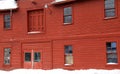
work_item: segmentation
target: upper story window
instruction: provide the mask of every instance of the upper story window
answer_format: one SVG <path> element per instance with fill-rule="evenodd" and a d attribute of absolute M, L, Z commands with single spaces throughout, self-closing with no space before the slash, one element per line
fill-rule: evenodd
<path fill-rule="evenodd" d="M 115 10 L 115 0 L 105 0 L 105 18 L 114 17 L 117 15 L 114 13 L 116 13 Z"/>
<path fill-rule="evenodd" d="M 64 24 L 71 24 L 72 22 L 72 7 L 68 7 L 64 8 Z"/>
<path fill-rule="evenodd" d="M 28 11 L 28 32 L 31 33 L 39 33 L 44 31 L 44 19 L 43 10 L 41 9 L 42 10 L 38 10 Z"/>
<path fill-rule="evenodd" d="M 71 45 L 66 45 L 65 47 L 64 45 L 64 49 L 65 59 L 65 65 L 73 65 L 73 50 Z"/>
<path fill-rule="evenodd" d="M 114 64 L 118 63 L 117 52 L 117 46 L 116 42 L 108 42 L 106 43 L 107 55 L 107 63 L 110 64 Z"/>
<path fill-rule="evenodd" d="M 11 18 L 10 14 L 5 14 L 4 17 L 4 28 L 6 29 L 10 29 L 11 27 Z"/>

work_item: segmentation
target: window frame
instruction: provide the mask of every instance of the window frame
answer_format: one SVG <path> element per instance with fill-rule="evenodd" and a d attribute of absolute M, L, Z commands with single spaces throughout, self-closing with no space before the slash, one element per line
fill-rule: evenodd
<path fill-rule="evenodd" d="M 117 65 L 119 62 L 119 60 L 118 57 L 119 59 L 118 55 L 117 46 L 117 42 L 115 41 L 109 41 L 111 42 L 106 42 L 106 61 L 107 65 Z M 117 59 L 116 57 L 117 61 L 116 63 L 114 62 L 110 62 L 112 63 L 108 62 L 108 54 L 116 54 Z M 111 43 L 116 43 L 116 52 L 113 51 L 109 52 L 108 51 L 107 43 L 110 43 L 111 45 L 113 44 Z M 112 50 L 112 46 L 110 48 L 109 46 L 110 50 Z M 113 59 L 114 59 L 114 58 L 113 57 Z"/>
<path fill-rule="evenodd" d="M 12 17 L 10 13 L 11 12 L 6 12 L 8 13 L 3 14 L 3 26 L 4 30 L 11 30 L 12 28 Z M 9 21 L 10 27 L 8 28 L 4 26 L 6 26 L 5 22 L 6 24 L 5 16 L 8 15 L 10 16 L 10 20 Z M 8 22 L 8 21 L 7 20 L 7 22 Z"/>
<path fill-rule="evenodd" d="M 117 16 L 117 0 L 114 0 L 114 7 L 112 8 L 105 8 L 105 0 L 104 1 L 104 19 L 110 19 L 118 17 Z M 114 9 L 114 14 L 116 15 L 112 16 L 106 16 L 106 10 L 111 10 Z"/>
<path fill-rule="evenodd" d="M 63 24 L 66 25 L 72 25 L 73 23 L 73 7 L 70 5 L 68 6 L 63 7 Z M 64 9 L 67 8 L 68 8 L 71 7 L 71 14 L 65 15 L 64 13 Z M 71 22 L 65 23 L 65 17 L 68 17 L 66 16 L 71 16 Z"/>
<path fill-rule="evenodd" d="M 30 52 L 25 52 L 24 55 L 24 62 L 31 62 L 32 60 L 32 53 Z M 28 61 L 26 61 L 26 53 L 29 53 L 30 55 L 30 60 Z"/>
<path fill-rule="evenodd" d="M 11 62 L 12 58 L 11 59 L 12 53 L 11 55 L 12 49 L 11 47 L 5 47 L 4 49 L 3 47 L 4 57 L 3 56 L 4 62 L 2 63 L 6 66 L 11 66 Z M 10 54 L 9 59 L 10 57 L 9 61 L 10 63 L 9 64 L 5 64 L 5 49 L 10 49 L 10 53 L 9 51 Z"/>
<path fill-rule="evenodd" d="M 74 62 L 73 49 L 73 45 L 64 45 L 64 66 L 73 66 Z M 72 54 L 70 53 L 71 54 L 66 54 L 66 53 L 65 49 L 66 51 L 65 47 L 67 46 L 71 46 L 72 48 Z M 72 56 L 72 60 L 71 58 L 72 64 L 70 64 L 66 63 L 66 56 Z"/>
<path fill-rule="evenodd" d="M 34 60 L 33 58 L 34 62 L 41 62 L 41 53 L 40 52 L 34 52 Z M 35 53 L 38 53 L 36 54 L 40 53 L 39 54 L 39 60 L 36 60 L 35 57 Z M 38 59 L 38 58 L 37 57 L 37 59 Z"/>

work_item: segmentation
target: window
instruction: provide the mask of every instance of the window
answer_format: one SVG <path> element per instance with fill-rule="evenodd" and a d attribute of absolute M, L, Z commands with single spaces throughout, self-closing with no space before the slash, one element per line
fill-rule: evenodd
<path fill-rule="evenodd" d="M 110 63 L 118 63 L 117 53 L 116 42 L 108 42 L 106 43 L 107 53 L 107 61 L 108 65 Z"/>
<path fill-rule="evenodd" d="M 34 52 L 34 62 L 40 62 L 40 52 Z"/>
<path fill-rule="evenodd" d="M 10 65 L 10 55 L 11 53 L 10 48 L 5 48 L 4 51 L 4 64 L 6 65 Z"/>
<path fill-rule="evenodd" d="M 73 63 L 73 55 L 72 46 L 70 45 L 68 45 L 64 47 L 65 59 L 65 65 L 72 65 Z"/>
<path fill-rule="evenodd" d="M 71 24 L 72 22 L 72 7 L 68 7 L 64 8 L 64 24 Z"/>
<path fill-rule="evenodd" d="M 44 30 L 44 25 L 43 20 L 44 22 L 43 18 L 44 20 L 43 11 L 44 10 L 35 10 L 31 11 L 28 11 L 28 32 L 43 32 Z"/>
<path fill-rule="evenodd" d="M 25 62 L 30 62 L 31 60 L 31 53 L 30 52 L 26 52 L 25 55 Z"/>
<path fill-rule="evenodd" d="M 115 0 L 105 0 L 105 16 L 106 18 L 111 17 L 115 17 L 116 13 L 115 15 Z"/>
<path fill-rule="evenodd" d="M 4 17 L 4 28 L 6 29 L 10 29 L 11 27 L 11 18 L 10 14 L 5 14 Z"/>

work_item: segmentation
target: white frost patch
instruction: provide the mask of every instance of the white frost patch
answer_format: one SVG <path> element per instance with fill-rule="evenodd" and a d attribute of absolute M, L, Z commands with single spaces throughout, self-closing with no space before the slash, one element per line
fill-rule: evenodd
<path fill-rule="evenodd" d="M 0 0 L 0 10 L 5 10 L 12 9 L 16 9 L 18 7 L 16 1 L 14 0 Z"/>
<path fill-rule="evenodd" d="M 0 71 L 0 74 L 120 74 L 120 70 L 97 70 L 93 69 L 85 70 L 71 70 L 73 71 L 59 69 L 51 70 L 45 70 L 35 69 L 37 70 L 33 69 L 17 69 L 19 70 L 7 71 Z"/>
<path fill-rule="evenodd" d="M 64 1 L 66 0 L 55 0 L 57 2 Z"/>

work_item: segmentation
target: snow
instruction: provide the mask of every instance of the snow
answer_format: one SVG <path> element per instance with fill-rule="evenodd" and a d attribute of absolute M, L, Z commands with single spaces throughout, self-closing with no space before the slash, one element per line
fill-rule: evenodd
<path fill-rule="evenodd" d="M 8 71 L 4 71 L 0 70 L 0 74 L 59 74 L 57 73 L 62 74 L 120 74 L 120 70 L 98 70 L 94 69 L 82 70 L 66 70 L 60 69 L 48 70 L 34 69 L 18 69 L 16 70 Z"/>
<path fill-rule="evenodd" d="M 119 63 L 106 63 L 112 65 L 117 65 Z"/>
<path fill-rule="evenodd" d="M 55 0 L 57 2 L 64 1 L 66 0 Z"/>
<path fill-rule="evenodd" d="M 14 0 L 0 0 L 0 10 L 5 10 L 12 9 L 16 9 L 18 7 L 16 1 Z"/>

